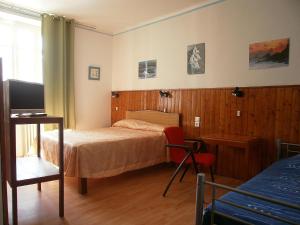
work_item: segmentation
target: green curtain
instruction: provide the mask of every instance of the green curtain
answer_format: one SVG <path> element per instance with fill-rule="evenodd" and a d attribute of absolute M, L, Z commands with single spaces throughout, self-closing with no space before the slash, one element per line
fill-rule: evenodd
<path fill-rule="evenodd" d="M 69 20 L 63 17 L 54 16 L 43 14 L 42 17 L 42 29 L 43 51 L 43 71 L 45 91 L 45 107 L 47 115 L 60 116 L 64 117 L 64 124 L 65 128 L 75 128 L 75 110 L 74 87 L 74 20 Z"/>

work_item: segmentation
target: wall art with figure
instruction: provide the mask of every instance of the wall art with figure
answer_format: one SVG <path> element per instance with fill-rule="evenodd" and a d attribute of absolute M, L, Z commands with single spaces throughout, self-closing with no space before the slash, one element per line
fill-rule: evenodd
<path fill-rule="evenodd" d="M 205 72 L 205 43 L 201 43 L 199 44 L 189 45 L 187 48 L 187 70 L 188 74 L 204 74 Z"/>

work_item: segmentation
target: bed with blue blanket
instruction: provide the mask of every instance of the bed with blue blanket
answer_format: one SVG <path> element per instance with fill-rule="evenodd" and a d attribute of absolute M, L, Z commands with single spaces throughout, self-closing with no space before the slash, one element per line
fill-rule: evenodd
<path fill-rule="evenodd" d="M 274 199 L 286 202 L 300 207 L 300 154 L 280 160 L 276 162 L 255 177 L 238 187 L 238 189 Z M 230 192 L 220 198 L 220 200 L 229 201 L 238 205 L 252 209 L 256 211 L 265 213 L 269 215 L 293 221 L 296 224 L 300 224 L 300 211 L 296 209 L 283 206 L 233 192 Z M 266 225 L 292 224 L 290 223 L 284 222 L 277 219 L 271 218 L 243 209 L 217 201 L 215 203 L 215 210 L 230 216 L 246 221 L 250 224 Z M 231 225 L 240 224 L 244 224 L 246 223 L 236 222 L 226 217 L 215 214 L 214 217 L 214 224 Z M 210 205 L 204 210 L 203 223 L 205 225 L 211 224 L 211 217 L 212 205 Z"/>

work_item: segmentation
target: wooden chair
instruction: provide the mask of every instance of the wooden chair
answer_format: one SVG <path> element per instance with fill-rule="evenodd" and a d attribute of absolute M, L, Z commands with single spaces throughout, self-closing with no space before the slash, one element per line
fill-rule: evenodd
<path fill-rule="evenodd" d="M 170 153 L 170 160 L 178 165 L 177 169 L 176 169 L 171 178 L 163 194 L 164 198 L 166 196 L 167 192 L 175 178 L 181 169 L 181 168 L 185 166 L 183 173 L 180 179 L 180 183 L 182 181 L 186 173 L 192 164 L 194 168 L 197 175 L 198 171 L 198 165 L 210 168 L 211 179 L 214 183 L 213 167 L 215 160 L 214 154 L 210 153 L 203 153 L 204 146 L 205 146 L 203 141 L 196 139 L 185 139 L 184 136 L 183 129 L 179 127 L 169 127 L 164 130 L 168 141 L 168 143 L 165 147 L 169 147 Z"/>

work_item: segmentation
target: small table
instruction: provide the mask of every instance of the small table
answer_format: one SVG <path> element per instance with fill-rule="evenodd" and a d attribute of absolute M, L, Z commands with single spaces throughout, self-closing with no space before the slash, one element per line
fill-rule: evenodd
<path fill-rule="evenodd" d="M 13 225 L 18 225 L 17 200 L 17 187 L 25 185 L 37 184 L 39 192 L 41 189 L 41 182 L 53 181 L 54 180 L 59 180 L 59 216 L 64 217 L 64 178 L 63 139 L 63 117 L 46 117 L 12 117 L 7 121 L 9 130 L 9 140 L 6 151 L 7 161 L 6 159 L 7 169 L 7 180 L 12 189 L 12 221 Z M 59 169 L 51 163 L 45 160 L 40 157 L 40 149 L 41 145 L 40 140 L 41 136 L 40 135 L 41 130 L 40 127 L 41 124 L 57 124 L 59 129 L 58 140 L 59 138 L 59 150 L 58 154 L 59 164 Z M 37 124 L 37 157 L 32 157 L 16 158 L 16 125 L 25 125 L 28 124 Z"/>
<path fill-rule="evenodd" d="M 243 149 L 244 151 L 244 163 L 245 163 L 243 175 L 243 179 L 248 179 L 252 177 L 258 173 L 262 168 L 261 152 L 262 144 L 262 139 L 256 137 L 250 136 L 233 135 L 223 134 L 210 134 L 201 136 L 201 139 L 206 143 L 210 145 L 215 145 L 216 157 L 216 166 L 218 162 L 218 155 L 219 145 Z M 258 160 L 250 166 L 251 159 Z"/>

